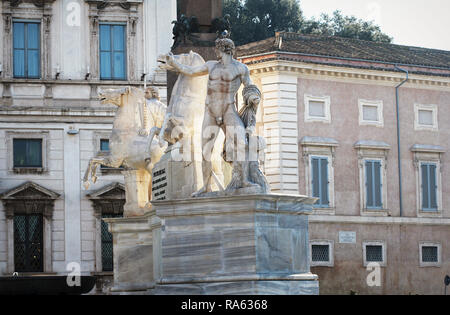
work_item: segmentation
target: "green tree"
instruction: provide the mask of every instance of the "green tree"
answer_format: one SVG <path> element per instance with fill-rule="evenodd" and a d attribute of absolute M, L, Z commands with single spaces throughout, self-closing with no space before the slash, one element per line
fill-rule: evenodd
<path fill-rule="evenodd" d="M 232 27 L 232 39 L 239 45 L 268 38 L 274 36 L 276 31 L 284 31 L 297 32 L 301 29 L 302 15 L 298 2 L 295 0 L 224 0 L 224 14 L 229 14 Z"/>
<path fill-rule="evenodd" d="M 232 38 L 238 46 L 239 45 L 261 40 L 274 36 L 275 32 L 280 31 L 296 32 L 306 34 L 312 34 L 353 38 L 371 41 L 391 43 L 392 38 L 381 32 L 380 28 L 372 22 L 367 22 L 352 16 L 343 16 L 340 11 L 335 11 L 332 16 L 323 13 L 319 19 L 312 19 L 308 20 L 304 18 L 298 1 L 294 0 L 224 0 L 224 15 L 229 13 L 232 30 Z"/>
<path fill-rule="evenodd" d="M 353 16 L 343 16 L 339 10 L 336 10 L 331 17 L 326 14 L 322 14 L 319 20 L 312 19 L 303 22 L 301 32 L 304 34 L 314 34 L 330 36 L 336 36 L 348 38 L 352 38 L 370 41 L 379 42 L 390 43 L 392 42 L 392 38 L 382 32 L 379 26 L 375 25 L 372 21 L 368 22 L 357 18 Z"/>

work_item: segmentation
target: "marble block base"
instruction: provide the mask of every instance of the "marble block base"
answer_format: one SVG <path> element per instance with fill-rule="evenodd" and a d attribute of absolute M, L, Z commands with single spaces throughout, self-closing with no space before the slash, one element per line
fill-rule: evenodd
<path fill-rule="evenodd" d="M 102 219 L 109 224 L 109 230 L 113 236 L 114 284 L 110 291 L 120 294 L 135 294 L 144 293 L 149 289 L 154 287 L 155 283 L 154 279 L 158 277 L 159 274 L 154 265 L 154 260 L 159 258 L 154 257 L 154 243 L 159 244 L 160 223 L 159 218 L 156 217 L 154 211 L 140 217 L 124 218 L 108 218 Z"/>
<path fill-rule="evenodd" d="M 312 211 L 312 206 L 316 199 L 303 196 L 272 194 L 228 196 L 205 198 L 193 198 L 181 200 L 152 201 L 154 211 L 161 220 L 160 243 L 154 245 L 160 259 L 153 261 L 161 276 L 155 279 L 156 287 L 148 293 L 155 294 L 318 294 L 319 286 L 317 276 L 311 274 L 309 261 L 308 216 Z"/>
<path fill-rule="evenodd" d="M 157 284 L 154 289 L 149 290 L 149 293 L 155 295 L 319 295 L 319 283 L 316 275 L 308 274 L 304 275 L 300 275 L 295 279 L 263 279 L 253 280 L 244 278 L 227 281 L 222 281 L 219 279 L 209 279 L 209 282 L 167 283 L 169 284 Z"/>

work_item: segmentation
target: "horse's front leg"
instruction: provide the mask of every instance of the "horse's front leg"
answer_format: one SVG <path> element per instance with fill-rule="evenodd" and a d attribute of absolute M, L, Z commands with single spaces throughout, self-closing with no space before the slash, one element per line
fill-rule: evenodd
<path fill-rule="evenodd" d="M 89 180 L 89 175 L 93 173 L 93 167 L 97 167 L 97 165 L 98 161 L 102 158 L 96 157 L 89 159 L 89 161 L 88 166 L 85 172 L 83 179 L 83 184 L 86 190 L 87 189 L 88 189 L 90 185 Z M 95 184 L 94 178 L 93 181 Z"/>
<path fill-rule="evenodd" d="M 98 177 L 96 176 L 96 172 L 98 165 L 104 165 L 108 167 L 116 168 L 121 166 L 123 162 L 123 159 L 113 159 L 111 156 L 101 157 L 96 156 L 89 161 L 88 167 L 85 173 L 83 180 L 83 182 L 85 189 L 89 189 L 89 174 L 91 174 L 91 178 L 94 185 Z"/>

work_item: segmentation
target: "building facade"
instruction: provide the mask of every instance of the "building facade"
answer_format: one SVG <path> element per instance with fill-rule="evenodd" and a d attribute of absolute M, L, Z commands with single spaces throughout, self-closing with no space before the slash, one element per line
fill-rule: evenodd
<path fill-rule="evenodd" d="M 450 168 L 450 52 L 388 44 L 381 44 L 349 39 L 309 36 L 287 33 L 279 33 L 273 38 L 238 47 L 237 53 L 240 60 L 249 66 L 252 77 L 263 93 L 263 101 L 259 111 L 259 132 L 265 136 L 268 143 L 265 170 L 273 192 L 311 195 L 318 198 L 310 223 L 311 271 L 319 275 L 321 294 L 444 294 L 444 276 L 450 272 Z"/>
<path fill-rule="evenodd" d="M 101 218 L 122 215 L 124 199 L 123 177 L 118 169 L 99 168 L 99 180 L 86 191 L 81 181 L 89 160 L 100 152 L 108 151 L 108 140 L 115 112 L 115 107 L 101 105 L 97 96 L 100 89 L 128 86 L 143 87 L 144 83 L 159 88 L 162 101 L 166 100 L 166 74 L 157 70 L 157 55 L 168 52 L 172 43 L 171 21 L 176 19 L 176 0 L 49 0 L 45 1 L 23 0 L 1 1 L 0 37 L 4 39 L 0 43 L 0 92 L 2 96 L 0 108 L 0 190 L 2 202 L 0 206 L 0 275 L 10 274 L 16 271 L 65 274 L 80 267 L 82 273 L 98 273 L 112 271 L 112 241 Z"/>

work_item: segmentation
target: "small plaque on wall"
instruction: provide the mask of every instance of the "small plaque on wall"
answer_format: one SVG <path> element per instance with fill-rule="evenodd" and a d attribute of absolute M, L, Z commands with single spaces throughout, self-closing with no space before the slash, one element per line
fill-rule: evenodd
<path fill-rule="evenodd" d="M 352 231 L 339 231 L 339 243 L 354 244 L 356 243 L 356 232 Z"/>

